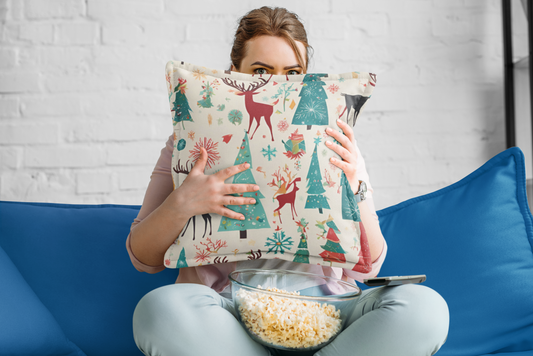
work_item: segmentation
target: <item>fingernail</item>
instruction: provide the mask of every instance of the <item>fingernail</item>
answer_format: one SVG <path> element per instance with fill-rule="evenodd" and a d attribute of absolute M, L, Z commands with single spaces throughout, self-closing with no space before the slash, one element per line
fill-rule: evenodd
<path fill-rule="evenodd" d="M 255 187 L 254 185 L 254 190 L 259 190 L 260 188 L 260 187 L 256 185 Z"/>
<path fill-rule="evenodd" d="M 241 215 L 240 220 L 245 220 L 245 218 L 246 217 L 242 216 Z"/>
<path fill-rule="evenodd" d="M 329 146 L 330 144 L 331 146 L 331 142 L 330 141 L 326 141 L 325 144 Z"/>
<path fill-rule="evenodd" d="M 251 199 L 250 202 L 250 204 L 255 204 L 255 199 Z"/>
<path fill-rule="evenodd" d="M 332 130 L 332 129 L 328 127 L 327 129 L 326 127 L 326 132 L 331 132 Z"/>

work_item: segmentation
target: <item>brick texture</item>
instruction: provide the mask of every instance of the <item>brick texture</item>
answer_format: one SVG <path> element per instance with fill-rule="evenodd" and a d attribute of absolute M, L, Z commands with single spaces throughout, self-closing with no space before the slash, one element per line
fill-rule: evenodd
<path fill-rule="evenodd" d="M 168 59 L 183 60 L 210 67 L 228 69 L 231 45 L 238 18 L 250 9 L 264 5 L 260 0 L 227 1 L 121 0 L 4 0 L 0 5 L 0 199 L 9 200 L 93 203 L 140 204 L 153 167 L 172 129 L 163 68 Z M 390 0 L 368 1 L 340 0 L 310 0 L 304 3 L 296 0 L 273 0 L 268 4 L 286 7 L 299 14 L 314 50 L 309 70 L 321 72 L 371 71 L 378 74 L 378 85 L 355 129 L 357 140 L 365 158 L 374 189 L 377 208 L 383 208 L 421 194 L 428 193 L 457 181 L 505 148 L 500 0 Z M 519 38 L 524 39 L 526 28 L 516 30 Z M 525 49 L 516 47 L 517 54 Z"/>

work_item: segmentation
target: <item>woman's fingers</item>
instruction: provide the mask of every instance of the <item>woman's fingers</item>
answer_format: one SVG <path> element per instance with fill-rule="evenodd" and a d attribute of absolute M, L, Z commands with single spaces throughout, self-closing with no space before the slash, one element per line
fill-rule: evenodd
<path fill-rule="evenodd" d="M 224 181 L 233 176 L 250 168 L 250 164 L 246 162 L 241 164 L 228 167 L 214 174 Z"/>
<path fill-rule="evenodd" d="M 345 122 L 339 119 L 337 121 L 338 126 L 342 129 L 342 130 L 344 134 L 348 139 L 351 143 L 354 139 L 354 136 L 352 128 Z"/>
<path fill-rule="evenodd" d="M 326 141 L 326 146 L 331 149 L 340 156 L 343 160 L 347 160 L 350 158 L 351 154 L 347 149 L 340 145 L 334 143 L 330 141 Z"/>
<path fill-rule="evenodd" d="M 350 126 L 341 120 L 337 120 L 338 125 L 344 132 L 340 132 L 330 128 L 326 129 L 327 134 L 334 138 L 339 144 L 330 141 L 326 141 L 326 146 L 339 155 L 341 159 L 334 157 L 330 159 L 330 163 L 341 169 L 349 178 L 355 175 L 355 167 L 357 159 L 357 155 L 354 144 L 354 136 Z"/>
<path fill-rule="evenodd" d="M 259 190 L 259 186 L 252 184 L 225 184 L 223 188 L 225 190 L 222 192 L 224 195 L 235 194 L 239 194 L 247 192 L 253 192 Z"/>
<path fill-rule="evenodd" d="M 251 197 L 235 196 L 225 196 L 223 200 L 222 205 L 226 206 L 233 205 L 251 205 L 256 203 L 255 199 Z"/>
<path fill-rule="evenodd" d="M 219 211 L 215 212 L 218 214 L 222 216 L 224 216 L 231 219 L 240 220 L 244 220 L 245 218 L 245 216 L 243 214 L 235 212 L 230 209 L 225 207 L 221 207 Z"/>
<path fill-rule="evenodd" d="M 198 159 L 195 163 L 189 174 L 195 174 L 202 173 L 204 172 L 207 161 L 207 153 L 205 149 L 206 148 L 200 147 L 200 155 Z"/>
<path fill-rule="evenodd" d="M 337 131 L 328 127 L 325 132 L 332 137 L 337 141 L 343 146 L 347 148 L 349 148 L 352 146 L 352 142 L 350 138 L 346 135 L 341 132 Z"/>

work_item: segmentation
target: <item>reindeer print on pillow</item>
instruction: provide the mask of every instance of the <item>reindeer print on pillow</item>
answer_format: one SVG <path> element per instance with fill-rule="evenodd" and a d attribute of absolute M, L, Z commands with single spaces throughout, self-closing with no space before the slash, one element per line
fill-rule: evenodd
<path fill-rule="evenodd" d="M 192 217 L 166 253 L 164 263 L 169 269 L 258 259 L 281 259 L 289 261 L 339 267 L 366 273 L 372 269 L 366 235 L 352 191 L 343 171 L 330 163 L 330 157 L 340 157 L 326 146 L 325 141 L 333 139 L 324 132 L 327 127 L 340 131 L 335 120 L 340 119 L 353 125 L 372 92 L 376 82 L 374 74 L 359 72 L 339 74 L 255 75 L 205 68 L 182 62 L 170 61 L 165 67 L 170 111 L 174 128 L 174 147 L 172 161 L 172 175 L 175 189 L 180 186 L 199 156 L 201 147 L 206 149 L 208 156 L 205 173 L 212 174 L 227 167 L 247 162 L 250 168 L 230 178 L 227 183 L 257 184 L 261 189 L 240 195 L 255 198 L 256 204 L 227 207 L 246 216 L 244 221 L 232 219 L 215 214 L 206 214 Z"/>

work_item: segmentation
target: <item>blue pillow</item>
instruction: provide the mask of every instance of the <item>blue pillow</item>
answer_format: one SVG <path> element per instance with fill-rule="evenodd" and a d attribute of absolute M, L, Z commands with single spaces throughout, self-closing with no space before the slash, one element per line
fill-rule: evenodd
<path fill-rule="evenodd" d="M 457 183 L 432 193 L 406 201 L 378 212 L 381 227 L 389 247 L 389 252 L 379 275 L 396 275 L 427 274 L 426 284 L 439 292 L 447 301 L 450 311 L 450 327 L 448 339 L 437 355 L 444 356 L 459 355 L 463 356 L 502 353 L 533 354 L 533 220 L 527 203 L 524 158 L 519 148 L 511 148 L 495 156 L 478 169 Z"/>
<path fill-rule="evenodd" d="M 0 302 L 0 355 L 27 356 L 33 355 L 40 356 L 52 355 L 73 356 L 86 356 L 83 352 L 65 336 L 63 331 L 47 308 L 41 302 L 31 288 L 26 282 L 3 249 L 0 247 Z"/>
<path fill-rule="evenodd" d="M 143 295 L 160 286 L 175 283 L 179 270 L 165 270 L 154 275 L 138 272 L 131 264 L 125 245 L 131 224 L 138 213 L 140 206 L 106 205 L 83 205 L 40 203 L 0 202 L 0 244 L 38 297 L 53 315 L 68 337 L 88 355 L 108 356 L 143 356 L 134 343 L 132 328 L 132 316 L 136 305 Z"/>

